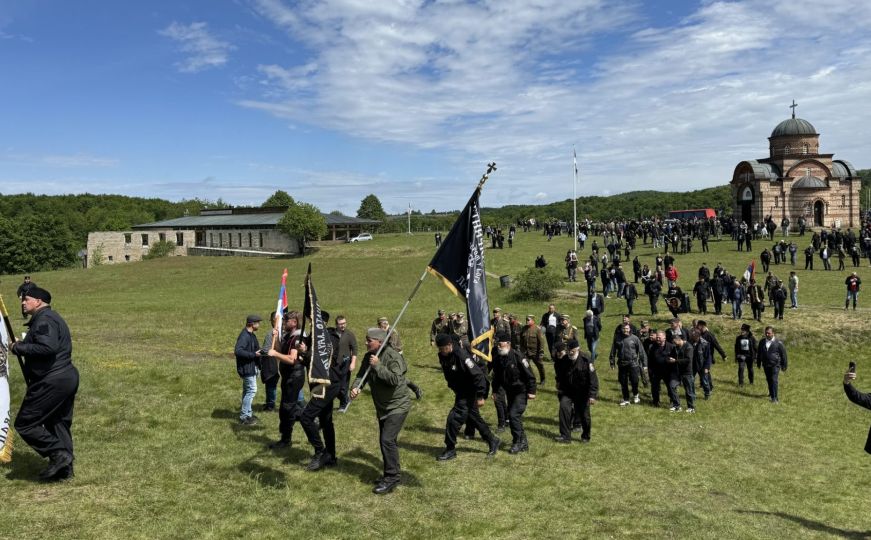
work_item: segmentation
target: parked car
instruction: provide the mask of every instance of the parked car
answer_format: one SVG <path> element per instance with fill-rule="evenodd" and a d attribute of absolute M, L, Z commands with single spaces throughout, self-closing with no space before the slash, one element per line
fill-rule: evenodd
<path fill-rule="evenodd" d="M 354 243 L 355 242 L 368 241 L 373 239 L 372 235 L 369 233 L 362 233 L 357 236 L 353 237 L 348 241 Z"/>

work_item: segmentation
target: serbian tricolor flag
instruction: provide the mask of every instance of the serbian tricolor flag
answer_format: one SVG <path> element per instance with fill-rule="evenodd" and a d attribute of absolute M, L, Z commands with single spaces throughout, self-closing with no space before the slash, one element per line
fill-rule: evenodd
<path fill-rule="evenodd" d="M 277 305 L 275 312 L 275 316 L 274 327 L 277 332 L 277 339 L 276 343 L 280 342 L 282 335 L 283 324 L 282 323 L 283 315 L 288 306 L 287 296 L 286 291 L 287 269 L 285 268 L 282 275 L 280 288 L 278 296 Z"/>
<path fill-rule="evenodd" d="M 751 261 L 744 273 L 743 276 L 746 281 L 755 280 L 755 261 Z"/>

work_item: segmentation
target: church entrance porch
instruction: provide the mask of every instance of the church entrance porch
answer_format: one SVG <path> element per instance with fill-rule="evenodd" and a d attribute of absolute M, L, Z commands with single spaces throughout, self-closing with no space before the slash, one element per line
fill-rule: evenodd
<path fill-rule="evenodd" d="M 814 226 L 819 227 L 824 226 L 824 203 L 819 200 L 814 203 L 813 210 L 814 222 Z"/>

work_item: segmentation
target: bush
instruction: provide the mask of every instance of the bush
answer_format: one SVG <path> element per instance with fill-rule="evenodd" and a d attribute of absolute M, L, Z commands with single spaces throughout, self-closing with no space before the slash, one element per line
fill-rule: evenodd
<path fill-rule="evenodd" d="M 545 301 L 552 299 L 555 295 L 555 290 L 563 284 L 563 277 L 554 270 L 546 268 L 530 268 L 516 277 L 514 286 L 512 288 L 512 295 L 515 300 L 524 301 L 528 300 Z"/>
<path fill-rule="evenodd" d="M 167 241 L 159 241 L 152 246 L 147 254 L 143 256 L 143 260 L 162 258 L 174 253 L 176 246 L 173 242 Z"/>

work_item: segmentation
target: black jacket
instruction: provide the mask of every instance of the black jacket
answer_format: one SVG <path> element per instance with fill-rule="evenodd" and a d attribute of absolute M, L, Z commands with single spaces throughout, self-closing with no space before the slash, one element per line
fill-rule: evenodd
<path fill-rule="evenodd" d="M 256 353 L 260 348 L 258 340 L 255 334 L 244 328 L 243 329 L 237 339 L 234 351 L 235 355 L 237 372 L 240 377 L 256 376 L 259 362 Z"/>
<path fill-rule="evenodd" d="M 758 342 L 757 353 L 757 366 L 774 367 L 779 367 L 786 372 L 787 368 L 787 353 L 784 345 L 779 339 L 775 338 L 769 349 L 766 346 L 766 339 L 762 339 Z"/>
<path fill-rule="evenodd" d="M 22 341 L 15 344 L 13 352 L 24 357 L 25 361 L 24 371 L 25 379 L 31 384 L 42 379 L 50 374 L 67 368 L 71 366 L 72 343 L 69 328 L 63 319 L 48 306 L 35 312 L 29 321 L 24 325 L 30 328 Z"/>
<path fill-rule="evenodd" d="M 560 322 L 561 314 L 557 312 L 550 314 L 549 312 L 545 312 L 541 317 L 540 326 L 544 329 L 545 333 L 554 334 L 559 331 L 559 326 Z M 549 326 L 549 319 L 551 315 L 555 316 L 555 326 Z"/>
<path fill-rule="evenodd" d="M 504 388 L 509 394 L 516 394 L 525 392 L 528 394 L 535 394 L 536 390 L 535 378 L 529 367 L 527 360 L 522 357 L 518 351 L 511 349 L 506 356 L 502 356 L 497 353 L 493 354 L 493 388 L 494 392 Z"/>
<path fill-rule="evenodd" d="M 597 399 L 599 386 L 598 377 L 592 361 L 586 352 L 580 352 L 577 359 L 573 360 L 566 355 L 559 359 L 555 359 L 555 369 L 558 392 L 565 395 Z"/>
<path fill-rule="evenodd" d="M 871 409 L 871 394 L 867 393 L 861 393 L 852 386 L 852 384 L 845 384 L 844 389 L 847 396 L 850 401 L 867 409 Z M 869 434 L 866 441 L 865 450 L 867 453 L 871 453 L 871 430 L 869 430 Z"/>
<path fill-rule="evenodd" d="M 459 397 L 468 397 L 473 396 L 477 399 L 482 399 L 486 397 L 488 392 L 488 382 L 483 370 L 471 358 L 469 354 L 455 343 L 453 351 L 447 355 L 438 355 L 443 374 L 449 388 Z"/>
<path fill-rule="evenodd" d="M 671 369 L 670 374 L 672 380 L 678 380 L 683 376 L 692 376 L 694 372 L 694 348 L 690 343 L 685 342 L 679 347 L 675 345 L 673 356 L 678 361 L 669 365 Z"/>
<path fill-rule="evenodd" d="M 738 362 L 742 362 L 751 363 L 755 360 L 757 351 L 757 343 L 752 333 L 747 332 L 749 334 L 745 337 L 739 334 L 736 338 L 734 348 L 735 360 Z"/>

